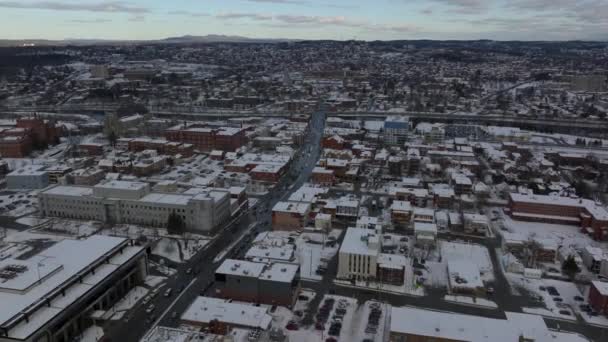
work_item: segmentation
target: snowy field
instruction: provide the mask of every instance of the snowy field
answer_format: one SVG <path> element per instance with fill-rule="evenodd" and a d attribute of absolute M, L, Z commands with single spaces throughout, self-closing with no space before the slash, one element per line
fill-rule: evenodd
<path fill-rule="evenodd" d="M 81 238 L 90 236 L 101 230 L 102 223 L 94 221 L 85 221 L 61 219 L 60 218 L 44 219 L 41 220 L 34 217 L 25 217 L 20 219 L 25 219 L 30 221 L 30 223 L 40 222 L 36 227 L 34 231 L 44 233 L 62 235 L 66 235 L 70 237 L 76 237 Z"/>

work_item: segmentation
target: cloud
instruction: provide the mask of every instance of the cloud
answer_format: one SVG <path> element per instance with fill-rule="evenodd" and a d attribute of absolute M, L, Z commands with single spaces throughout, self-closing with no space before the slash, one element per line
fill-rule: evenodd
<path fill-rule="evenodd" d="M 221 13 L 216 15 L 215 17 L 219 19 L 225 20 L 242 19 L 248 19 L 262 21 L 272 20 L 272 15 L 263 14 L 255 13 L 237 13 L 230 12 L 226 13 Z"/>
<path fill-rule="evenodd" d="M 130 22 L 141 22 L 145 21 L 145 16 L 143 15 L 137 15 L 130 18 L 129 19 Z"/>
<path fill-rule="evenodd" d="M 176 11 L 173 11 L 167 12 L 167 14 L 172 15 L 180 15 L 194 17 L 206 17 L 211 15 L 209 13 L 199 12 L 192 12 L 180 10 Z"/>
<path fill-rule="evenodd" d="M 353 28 L 357 28 L 366 31 L 372 31 L 377 32 L 381 31 L 404 32 L 412 32 L 417 30 L 418 28 L 414 26 L 406 24 L 393 25 L 391 24 L 373 24 L 366 21 L 350 19 L 343 16 L 316 16 L 294 15 L 278 15 L 273 18 L 281 23 L 279 26 L 286 27 L 292 27 L 295 25 L 307 25 L 316 27 L 323 26 L 333 26 Z"/>
<path fill-rule="evenodd" d="M 27 2 L 27 3 L 20 1 L 0 1 L 0 8 L 27 9 L 36 9 L 60 11 L 84 11 L 93 12 L 116 13 L 128 13 L 135 14 L 148 13 L 149 9 L 142 7 L 134 6 L 122 1 L 105 1 L 90 3 L 64 2 L 58 1 L 43 1 Z"/>
<path fill-rule="evenodd" d="M 310 3 L 308 1 L 292 0 L 245 0 L 250 2 L 265 3 L 284 4 L 306 4 Z"/>
<path fill-rule="evenodd" d="M 489 6 L 488 4 L 489 0 L 429 0 L 436 3 L 447 7 L 446 12 L 457 14 L 479 14 L 487 11 Z"/>
<path fill-rule="evenodd" d="M 94 24 L 107 23 L 112 21 L 108 19 L 96 18 L 98 19 L 77 19 L 69 20 L 67 21 L 71 23 L 88 24 Z"/>

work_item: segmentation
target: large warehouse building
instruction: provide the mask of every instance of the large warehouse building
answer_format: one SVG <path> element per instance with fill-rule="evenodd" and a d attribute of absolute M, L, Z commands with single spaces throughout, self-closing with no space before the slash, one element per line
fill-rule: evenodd
<path fill-rule="evenodd" d="M 0 342 L 17 341 L 56 342 L 72 341 L 91 324 L 90 314 L 97 310 L 107 310 L 134 287 L 143 283 L 147 273 L 147 259 L 144 247 L 135 245 L 132 241 L 122 238 L 103 236 L 93 236 L 85 240 L 64 240 L 25 260 L 9 258 L 0 261 Z"/>
<path fill-rule="evenodd" d="M 39 193 L 40 210 L 43 215 L 76 219 L 95 220 L 112 223 L 124 223 L 163 227 L 167 225 L 169 214 L 174 213 L 180 215 L 187 229 L 204 233 L 211 233 L 229 218 L 231 214 L 231 195 L 229 190 L 210 188 L 199 191 L 179 194 L 150 192 L 149 184 L 141 182 L 115 181 L 109 181 L 92 187 L 80 186 L 56 186 Z"/>

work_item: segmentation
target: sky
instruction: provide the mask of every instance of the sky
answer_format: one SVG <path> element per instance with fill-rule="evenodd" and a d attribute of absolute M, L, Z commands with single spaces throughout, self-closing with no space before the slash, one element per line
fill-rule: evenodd
<path fill-rule="evenodd" d="M 608 40 L 608 0 L 46 0 L 18 0 L 8 1 L 0 0 L 0 39 L 126 39 L 130 40 L 157 39 L 186 35 L 224 34 L 257 38 L 390 40 L 397 39 L 483 39 L 506 40 Z"/>

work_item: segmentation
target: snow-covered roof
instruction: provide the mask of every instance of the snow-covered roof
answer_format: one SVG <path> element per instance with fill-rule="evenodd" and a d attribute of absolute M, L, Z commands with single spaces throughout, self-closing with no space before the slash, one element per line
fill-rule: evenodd
<path fill-rule="evenodd" d="M 481 277 L 479 269 L 476 264 L 467 261 L 461 260 L 448 260 L 448 271 L 450 283 L 450 287 L 468 288 L 473 289 L 480 288 L 484 287 Z"/>
<path fill-rule="evenodd" d="M 412 207 L 409 201 L 393 201 L 390 208 L 393 211 L 412 211 Z"/>
<path fill-rule="evenodd" d="M 417 233 L 429 233 L 436 234 L 438 229 L 436 224 L 432 223 L 419 222 L 415 222 L 414 225 L 414 231 Z"/>
<path fill-rule="evenodd" d="M 299 265 L 295 264 L 281 263 L 273 263 L 266 267 L 259 278 L 262 280 L 279 282 L 290 283 L 295 279 L 298 273 L 299 269 Z"/>
<path fill-rule="evenodd" d="M 599 281 L 592 281 L 592 284 L 598 291 L 602 296 L 608 296 L 608 283 Z"/>
<path fill-rule="evenodd" d="M 368 229 L 356 228 L 348 228 L 347 230 L 340 248 L 340 253 L 356 254 L 361 255 L 379 255 L 379 235 Z"/>
<path fill-rule="evenodd" d="M 143 249 L 143 247 L 127 245 L 127 239 L 100 235 L 95 235 L 85 240 L 63 240 L 40 253 L 26 260 L 28 268 L 24 272 L 19 274 L 8 284 L 0 284 L 0 302 L 2 306 L 0 313 L 0 325 L 8 323 L 23 312 L 30 311 L 28 323 L 24 320 L 8 331 L 10 337 L 25 339 L 93 288 Z M 111 255 L 107 263 L 101 263 L 96 268 L 94 274 L 88 272 L 88 268 L 102 259 L 105 255 Z M 24 261 L 6 259 L 0 266 L 0 270 L 8 264 L 22 264 Z M 72 282 L 77 274 L 84 274 L 81 281 Z M 65 296 L 54 296 L 60 289 L 65 289 Z M 120 246 L 124 246 L 122 253 L 117 253 Z M 43 303 L 50 298 L 50 307 Z M 38 282 L 38 268 L 42 271 Z M 43 304 L 39 308 L 34 309 L 37 304 Z"/>
<path fill-rule="evenodd" d="M 217 268 L 216 273 L 223 274 L 234 275 L 258 278 L 263 271 L 266 265 L 262 263 L 248 261 L 242 260 L 231 259 L 227 259 Z"/>
<path fill-rule="evenodd" d="M 267 308 L 244 304 L 236 303 L 232 303 L 223 299 L 207 297 L 197 297 L 188 308 L 181 317 L 182 320 L 192 322 L 198 322 L 206 324 L 216 319 L 221 322 L 245 327 L 267 329 L 270 325 L 272 318 L 267 312 Z"/>
<path fill-rule="evenodd" d="M 75 186 L 66 186 L 61 185 L 50 188 L 42 193 L 52 195 L 76 196 L 90 196 L 93 194 L 93 190 L 91 187 Z"/>
<path fill-rule="evenodd" d="M 276 203 L 272 210 L 279 212 L 285 212 L 296 213 L 302 215 L 304 215 L 310 211 L 310 203 L 298 202 L 282 202 L 284 201 Z"/>
<path fill-rule="evenodd" d="M 580 342 L 588 341 L 579 335 L 552 331 L 548 329 L 542 317 L 535 315 L 507 312 L 506 319 L 497 319 L 447 312 L 426 310 L 410 307 L 392 307 L 390 328 L 391 332 L 439 339 L 478 342 L 506 342 L 519 341 L 521 337 L 538 342 Z"/>

